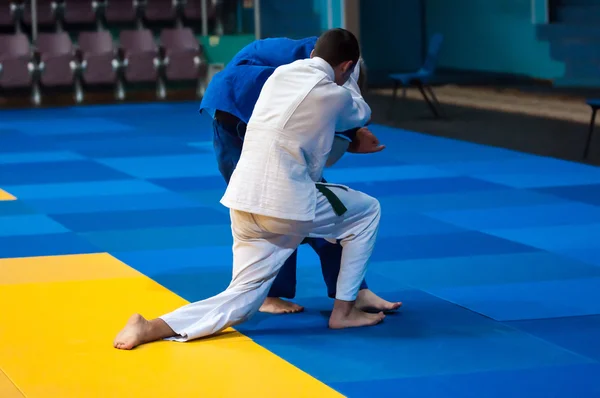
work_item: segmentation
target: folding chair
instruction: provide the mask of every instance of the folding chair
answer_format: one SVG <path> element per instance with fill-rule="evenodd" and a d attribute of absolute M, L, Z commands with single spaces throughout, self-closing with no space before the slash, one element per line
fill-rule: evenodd
<path fill-rule="evenodd" d="M 439 117 L 441 107 L 438 100 L 429 84 L 434 76 L 438 58 L 442 45 L 444 37 L 442 34 L 435 34 L 430 40 L 428 48 L 428 52 L 423 66 L 417 72 L 390 74 L 389 76 L 394 82 L 393 94 L 390 109 L 393 109 L 396 99 L 399 86 L 403 87 L 403 98 L 406 98 L 406 88 L 410 86 L 416 86 L 419 90 L 435 117 Z M 431 99 L 428 98 L 427 93 L 431 96 Z"/>
<path fill-rule="evenodd" d="M 588 134 L 585 147 L 583 157 L 584 160 L 587 159 L 589 152 L 592 140 L 595 123 L 596 115 L 597 112 L 600 107 L 600 99 L 589 99 L 586 101 L 587 105 L 591 107 L 592 113 L 589 127 Z"/>

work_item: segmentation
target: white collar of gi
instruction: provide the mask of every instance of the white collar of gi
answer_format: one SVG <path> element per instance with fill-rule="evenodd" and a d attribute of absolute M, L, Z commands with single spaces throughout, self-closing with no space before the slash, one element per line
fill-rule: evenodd
<path fill-rule="evenodd" d="M 334 71 L 332 67 L 328 62 L 323 59 L 319 57 L 313 57 L 311 60 L 314 67 L 326 73 L 331 80 L 334 81 L 335 79 L 335 75 Z"/>

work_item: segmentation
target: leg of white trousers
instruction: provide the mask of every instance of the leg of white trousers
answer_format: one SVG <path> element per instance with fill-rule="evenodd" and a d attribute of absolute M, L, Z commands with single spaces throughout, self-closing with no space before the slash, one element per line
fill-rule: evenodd
<path fill-rule="evenodd" d="M 161 317 L 179 336 L 170 339 L 180 341 L 186 341 L 212 335 L 221 331 L 226 328 L 242 323 L 256 313 L 265 299 L 272 284 L 279 270 L 285 261 L 289 257 L 302 241 L 302 237 L 272 234 L 262 231 L 255 223 L 252 215 L 241 212 L 231 211 L 232 231 L 234 240 L 233 251 L 233 277 L 231 283 L 225 291 L 208 299 L 189 304 Z"/>
<path fill-rule="evenodd" d="M 336 299 L 347 301 L 355 301 L 361 283 L 365 276 L 368 261 L 372 253 L 377 236 L 381 211 L 379 202 L 374 198 L 361 192 L 346 187 L 326 184 L 348 209 L 342 216 L 336 215 L 330 203 L 321 192 L 317 191 L 317 202 L 315 218 L 312 222 L 297 222 L 291 225 L 288 221 L 263 217 L 257 217 L 258 221 L 265 229 L 282 234 L 297 235 L 303 235 L 317 238 L 334 239 L 339 239 L 343 248 L 340 270 L 337 283 Z"/>

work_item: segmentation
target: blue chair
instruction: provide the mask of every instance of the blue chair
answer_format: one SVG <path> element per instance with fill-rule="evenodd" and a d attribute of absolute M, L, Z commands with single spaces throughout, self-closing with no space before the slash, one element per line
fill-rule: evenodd
<path fill-rule="evenodd" d="M 439 117 L 441 107 L 430 85 L 436 69 L 438 57 L 441 50 L 444 37 L 442 34 L 436 34 L 431 37 L 429 44 L 427 55 L 424 64 L 418 71 L 410 73 L 404 73 L 390 74 L 389 76 L 394 82 L 393 96 L 390 109 L 393 109 L 396 100 L 398 88 L 402 85 L 403 91 L 403 98 L 406 98 L 406 88 L 410 86 L 416 86 L 419 90 L 435 117 Z M 427 95 L 427 91 L 431 97 L 431 101 Z"/>
<path fill-rule="evenodd" d="M 592 112 L 591 119 L 589 127 L 588 134 L 584 151 L 583 160 L 587 159 L 589 152 L 592 140 L 593 132 L 595 124 L 596 113 L 600 107 L 600 99 L 588 99 L 586 102 L 589 107 L 590 105 Z"/>

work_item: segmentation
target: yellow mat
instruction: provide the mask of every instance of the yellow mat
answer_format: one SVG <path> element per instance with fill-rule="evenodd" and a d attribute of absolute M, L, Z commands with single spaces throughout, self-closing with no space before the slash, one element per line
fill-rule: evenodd
<path fill-rule="evenodd" d="M 229 330 L 215 338 L 186 343 L 160 342 L 143 346 L 131 351 L 120 351 L 112 347 L 113 338 L 132 313 L 139 312 L 148 317 L 156 317 L 187 302 L 183 299 L 108 254 L 99 254 L 10 259 L 0 259 L 0 367 L 10 379 L 3 381 L 0 374 L 0 397 L 21 397 L 19 390 L 5 394 L 3 389 L 9 391 L 11 380 L 27 398 L 114 397 L 287 397 L 341 397 L 337 392 L 235 331 Z"/>
<path fill-rule="evenodd" d="M 7 192 L 0 189 L 0 201 L 2 201 L 15 200 L 16 198 Z"/>
<path fill-rule="evenodd" d="M 5 398 L 25 398 L 18 389 L 0 369 L 0 397 Z"/>

